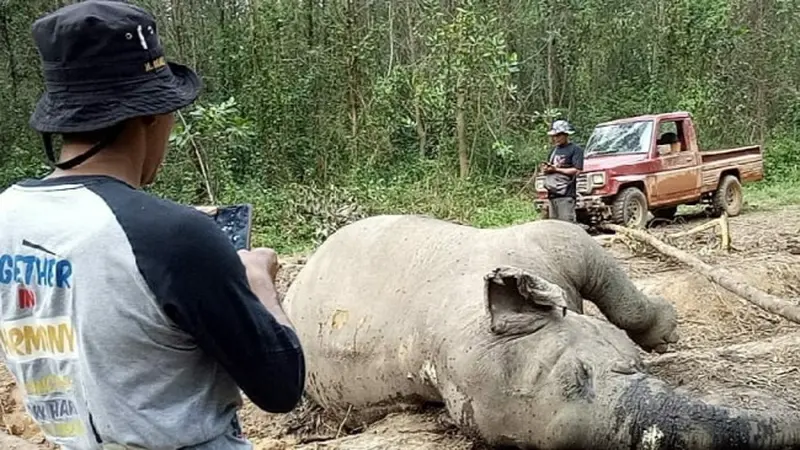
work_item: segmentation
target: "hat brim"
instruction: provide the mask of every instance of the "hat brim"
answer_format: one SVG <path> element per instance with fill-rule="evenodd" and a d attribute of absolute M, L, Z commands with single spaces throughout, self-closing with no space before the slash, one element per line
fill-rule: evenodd
<path fill-rule="evenodd" d="M 559 131 L 551 130 L 546 133 L 550 136 L 554 136 L 560 134 L 565 134 L 570 135 L 574 133 L 574 131 Z"/>
<path fill-rule="evenodd" d="M 186 66 L 170 62 L 154 76 L 137 84 L 128 82 L 124 85 L 103 85 L 87 91 L 61 90 L 53 92 L 46 92 L 39 100 L 29 122 L 32 128 L 43 133 L 76 133 L 100 130 L 132 118 L 171 113 L 194 103 L 202 87 L 202 83 L 196 73 Z"/>

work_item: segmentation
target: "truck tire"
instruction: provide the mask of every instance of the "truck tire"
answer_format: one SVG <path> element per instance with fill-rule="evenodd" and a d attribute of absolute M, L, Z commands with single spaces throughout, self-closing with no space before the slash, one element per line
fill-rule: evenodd
<path fill-rule="evenodd" d="M 612 205 L 612 221 L 616 224 L 631 228 L 645 228 L 648 221 L 648 207 L 646 197 L 642 191 L 635 187 L 628 187 L 621 191 L 615 199 Z"/>
<path fill-rule="evenodd" d="M 743 204 L 743 193 L 741 185 L 737 177 L 733 175 L 725 175 L 721 180 L 714 194 L 712 205 L 713 214 L 718 216 L 725 212 L 730 218 L 740 214 Z"/>

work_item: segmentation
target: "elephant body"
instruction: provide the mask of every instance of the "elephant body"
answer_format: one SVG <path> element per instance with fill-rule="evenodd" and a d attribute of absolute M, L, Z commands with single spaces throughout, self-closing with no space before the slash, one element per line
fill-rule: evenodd
<path fill-rule="evenodd" d="M 549 220 L 504 228 L 484 230 L 424 217 L 399 215 L 370 217 L 341 228 L 316 250 L 287 292 L 283 306 L 297 330 L 308 360 L 307 394 L 324 408 L 366 423 L 399 409 L 433 403 L 443 404 L 461 431 L 494 445 L 542 449 L 643 449 L 780 448 L 798 442 L 797 418 L 775 418 L 752 412 L 717 407 L 678 395 L 662 382 L 644 373 L 639 349 L 660 351 L 677 340 L 675 308 L 663 299 L 648 297 L 639 292 L 611 256 L 577 225 Z M 583 298 L 596 304 L 609 321 L 581 314 Z"/>

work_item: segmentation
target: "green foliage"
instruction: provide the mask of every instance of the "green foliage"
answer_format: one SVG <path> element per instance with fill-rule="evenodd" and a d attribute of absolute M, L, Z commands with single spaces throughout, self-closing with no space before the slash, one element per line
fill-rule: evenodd
<path fill-rule="evenodd" d="M 767 180 L 772 184 L 777 186 L 798 180 L 800 180 L 800 153 L 798 145 L 800 145 L 800 134 L 788 134 L 777 130 L 773 137 L 769 142 L 765 157 L 765 171 Z"/>
<path fill-rule="evenodd" d="M 531 199 L 516 193 L 548 151 L 547 124 L 555 118 L 566 118 L 576 126 L 575 140 L 583 145 L 597 122 L 625 116 L 688 109 L 695 117 L 702 149 L 764 143 L 767 181 L 746 188 L 749 207 L 771 207 L 794 200 L 800 181 L 800 96 L 796 87 L 800 85 L 800 0 L 679 0 L 667 3 L 656 0 L 506 0 L 499 2 L 418 0 L 322 2 L 282 2 L 256 0 L 246 2 L 134 0 L 155 13 L 168 56 L 196 68 L 206 86 L 198 104 L 179 114 L 166 161 L 153 192 L 186 203 L 223 203 L 248 202 L 256 204 L 256 243 L 292 252 L 313 247 L 340 226 L 369 214 L 419 213 L 489 228 L 534 219 Z M 46 172 L 40 138 L 27 127 L 27 119 L 42 91 L 41 68 L 29 34 L 32 21 L 55 5 L 51 0 L 0 1 L 0 159 L 0 186 Z M 458 148 L 467 151 L 469 178 L 458 177 Z M 459 94 L 463 94 L 463 137 L 456 134 Z"/>
<path fill-rule="evenodd" d="M 170 137 L 170 143 L 173 148 L 166 158 L 160 178 L 165 183 L 160 183 L 154 188 L 160 193 L 168 197 L 191 203 L 201 203 L 211 201 L 209 190 L 217 196 L 225 196 L 231 188 L 243 181 L 257 179 L 259 174 L 257 168 L 261 160 L 258 154 L 251 151 L 256 136 L 252 122 L 242 117 L 235 99 L 232 97 L 218 104 L 197 104 L 190 109 L 185 120 L 183 114 L 178 114 L 179 120 Z"/>
<path fill-rule="evenodd" d="M 535 220 L 536 216 L 531 199 L 517 194 L 510 186 L 504 186 L 502 179 L 477 179 L 461 180 L 448 168 L 442 167 L 435 161 L 416 161 L 402 164 L 402 170 L 355 172 L 338 184 L 311 186 L 294 183 L 285 184 L 278 189 L 257 188 L 253 183 L 238 185 L 234 194 L 224 200 L 228 203 L 250 202 L 255 204 L 254 237 L 255 245 L 269 245 L 281 252 L 292 253 L 308 251 L 340 227 L 364 217 L 380 214 L 422 214 L 481 227 L 495 227 Z"/>

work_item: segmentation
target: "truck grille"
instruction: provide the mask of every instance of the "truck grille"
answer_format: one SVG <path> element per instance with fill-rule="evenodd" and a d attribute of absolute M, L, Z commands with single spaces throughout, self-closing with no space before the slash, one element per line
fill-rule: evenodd
<path fill-rule="evenodd" d="M 576 189 L 577 193 L 585 195 L 591 194 L 592 190 L 589 185 L 588 180 L 588 174 L 579 174 L 576 180 Z M 545 176 L 540 176 L 536 178 L 536 182 L 535 189 L 540 192 L 546 192 L 545 185 Z"/>
<path fill-rule="evenodd" d="M 591 190 L 589 187 L 587 174 L 579 174 L 576 181 L 576 189 L 578 193 L 583 194 L 590 194 Z"/>

